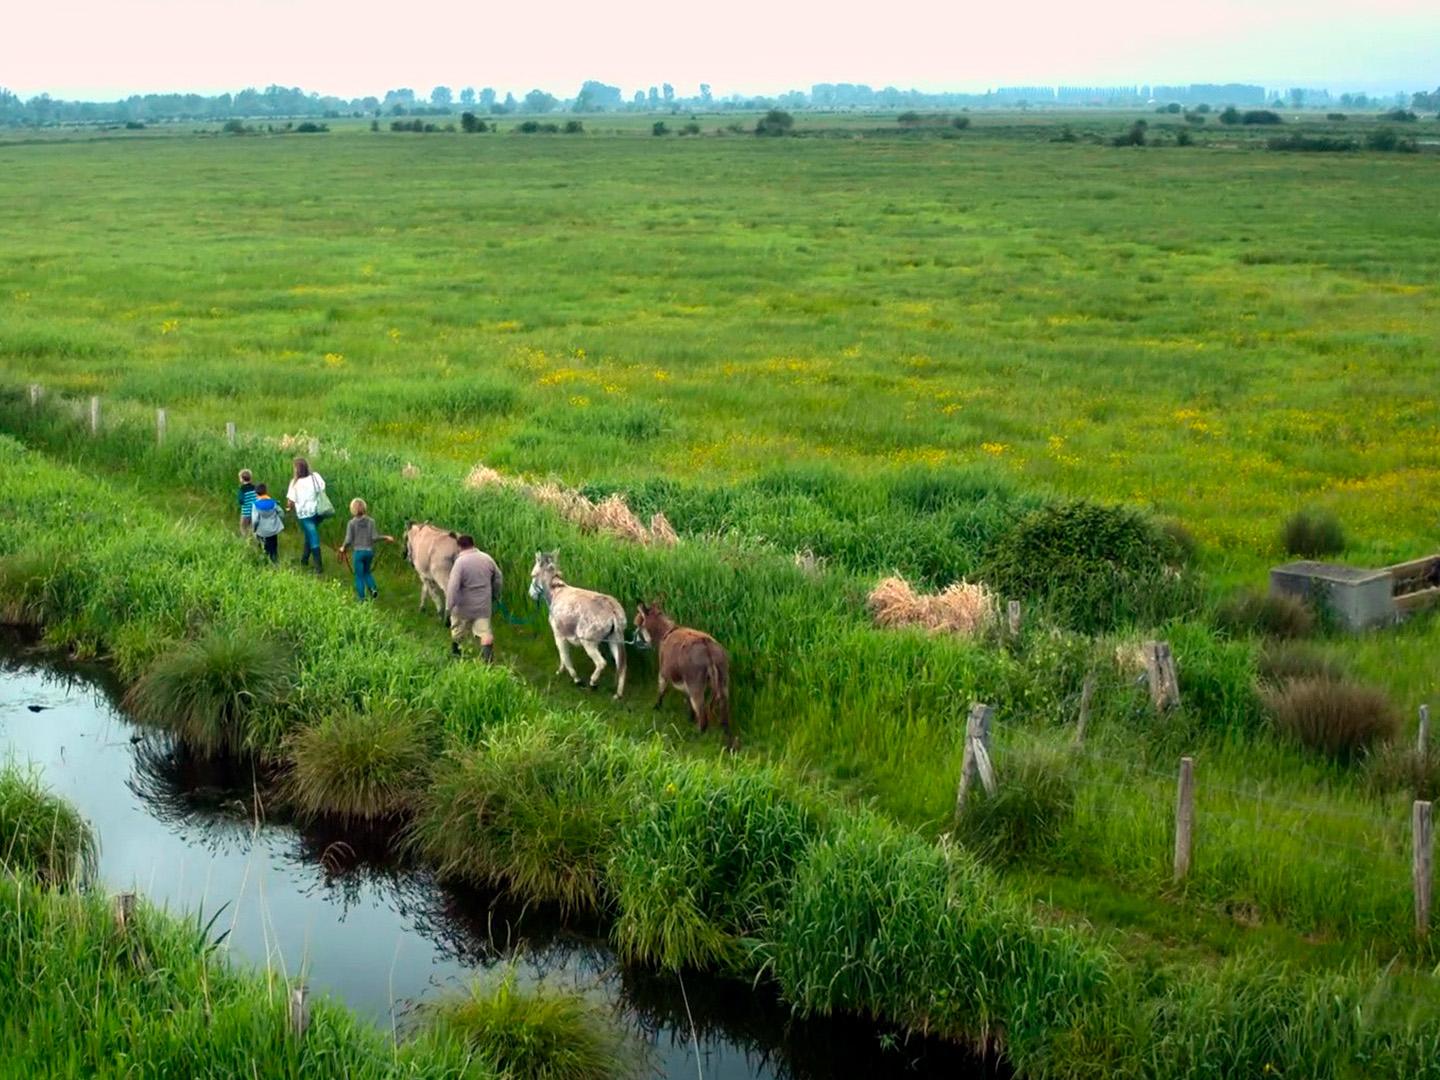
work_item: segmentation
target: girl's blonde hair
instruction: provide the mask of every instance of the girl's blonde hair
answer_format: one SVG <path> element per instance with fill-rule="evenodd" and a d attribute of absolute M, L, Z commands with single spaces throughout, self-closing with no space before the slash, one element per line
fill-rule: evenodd
<path fill-rule="evenodd" d="M 251 482 L 253 478 L 251 470 L 247 469 L 239 470 L 238 478 L 240 482 L 245 483 Z"/>
<path fill-rule="evenodd" d="M 365 514 L 369 511 L 366 502 L 362 499 L 357 497 L 351 500 L 350 505 L 350 509 L 353 516 L 360 516 Z"/>

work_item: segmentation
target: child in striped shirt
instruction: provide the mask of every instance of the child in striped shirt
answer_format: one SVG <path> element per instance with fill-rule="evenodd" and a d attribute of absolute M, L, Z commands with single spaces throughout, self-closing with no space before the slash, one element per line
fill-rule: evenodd
<path fill-rule="evenodd" d="M 256 489 L 253 483 L 251 469 L 241 469 L 238 475 L 240 484 L 237 494 L 237 501 L 240 518 L 240 534 L 242 538 L 249 539 L 253 534 L 252 509 L 256 499 Z"/>

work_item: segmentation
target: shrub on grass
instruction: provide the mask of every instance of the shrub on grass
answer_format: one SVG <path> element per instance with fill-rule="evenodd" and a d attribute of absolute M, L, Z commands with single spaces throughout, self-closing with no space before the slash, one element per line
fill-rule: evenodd
<path fill-rule="evenodd" d="M 652 125 L 652 136 L 666 136 L 669 132 L 669 128 L 665 121 L 661 120 L 657 120 Z"/>
<path fill-rule="evenodd" d="M 125 704 L 141 722 L 170 729 L 182 740 L 207 752 L 241 749 L 249 745 L 248 723 L 254 711 L 279 704 L 290 689 L 291 663 L 283 647 L 248 630 L 215 628 L 193 641 L 182 644 L 156 660 L 126 694 Z"/>
<path fill-rule="evenodd" d="M 1240 122 L 1244 125 L 1280 125 L 1283 121 L 1279 114 L 1271 110 L 1258 109 L 1245 111 L 1240 118 Z"/>
<path fill-rule="evenodd" d="M 462 994 L 450 996 L 424 1009 L 428 1028 L 441 1036 L 460 1039 L 500 1075 L 515 1080 L 605 1080 L 637 1074 L 642 1061 L 636 1047 L 599 1004 L 586 999 L 580 991 L 542 986 L 520 989 L 512 965 L 493 988 L 474 982 Z"/>
<path fill-rule="evenodd" d="M 64 609 L 57 604 L 57 586 L 62 584 L 63 567 L 58 555 L 43 551 L 27 551 L 0 558 L 0 625 L 39 626 L 45 621 L 48 613 L 58 613 Z"/>
<path fill-rule="evenodd" d="M 1074 814 L 1075 790 L 1071 763 L 1061 754 L 1010 755 L 996 767 L 1000 771 L 996 792 L 992 796 L 981 786 L 968 798 L 954 832 L 955 840 L 989 863 L 1010 864 L 1047 847 Z"/>
<path fill-rule="evenodd" d="M 611 860 L 608 877 L 619 914 L 612 933 L 619 952 L 627 960 L 653 963 L 672 970 L 718 966 L 740 968 L 745 957 L 739 939 L 757 937 L 767 926 L 785 897 L 796 866 L 818 830 L 818 817 L 798 791 L 767 770 L 730 771 L 697 763 L 670 763 L 654 754 L 644 768 L 648 778 L 631 804 L 632 816 Z"/>
<path fill-rule="evenodd" d="M 1267 140 L 1267 149 L 1274 151 L 1309 152 L 1349 152 L 1356 149 L 1355 141 L 1347 138 L 1319 135 L 1303 135 L 1297 131 L 1287 136 L 1276 137 Z"/>
<path fill-rule="evenodd" d="M 1366 140 L 1367 149 L 1382 152 L 1416 153 L 1419 149 L 1417 141 L 1413 138 L 1402 137 L 1392 129 L 1386 128 L 1380 128 L 1370 134 Z"/>
<path fill-rule="evenodd" d="M 408 811 L 421 790 L 431 753 L 427 723 L 397 702 L 383 701 L 325 716 L 317 722 L 293 732 L 285 741 L 285 752 L 293 764 L 284 784 L 287 796 L 305 815 L 331 814 L 346 818 L 373 819 Z"/>
<path fill-rule="evenodd" d="M 1180 569 L 1185 556 L 1179 543 L 1146 516 L 1129 508 L 1078 501 L 1054 503 L 1024 515 L 992 543 L 982 564 L 980 576 L 1001 596 L 1020 597 L 1045 605 L 1056 618 L 1071 629 L 1093 633 L 1111 630 L 1124 624 L 1160 621 L 1194 603 L 1194 585 Z"/>
<path fill-rule="evenodd" d="M 967 130 L 971 125 L 971 118 L 967 116 L 954 116 L 950 122 L 952 128 L 958 130 Z"/>
<path fill-rule="evenodd" d="M 776 109 L 771 109 L 756 123 L 755 134 L 765 136 L 782 136 L 788 134 L 792 131 L 794 124 L 793 116 L 784 110 Z"/>
<path fill-rule="evenodd" d="M 1290 680 L 1264 691 L 1264 699 L 1278 731 L 1304 746 L 1341 761 L 1352 760 L 1377 744 L 1394 738 L 1401 724 L 1395 706 L 1380 689 L 1322 677 L 1308 677 Z"/>
<path fill-rule="evenodd" d="M 1254 590 L 1243 590 L 1230 595 L 1218 608 L 1215 616 L 1216 626 L 1234 636 L 1257 635 L 1285 639 L 1302 638 L 1312 633 L 1316 624 L 1315 611 L 1300 598 L 1287 594 L 1269 594 Z"/>
<path fill-rule="evenodd" d="M 1343 529 L 1337 517 L 1330 510 L 1306 508 L 1293 513 L 1282 526 L 1281 537 L 1284 550 L 1291 555 L 1312 558 L 1339 553 L 1346 546 Z"/>
<path fill-rule="evenodd" d="M 1117 147 L 1138 146 L 1146 145 L 1148 124 L 1143 120 L 1137 120 L 1123 133 L 1112 138 L 1112 145 Z"/>
<path fill-rule="evenodd" d="M 94 875 L 98 863 L 98 852 L 94 835 L 88 824 L 69 803 L 46 792 L 35 777 L 21 772 L 11 764 L 0 769 L 0 868 L 13 875 L 32 875 L 44 884 L 60 886 L 84 882 Z"/>
<path fill-rule="evenodd" d="M 436 765 L 433 778 L 406 841 L 435 862 L 442 875 L 486 886 L 507 888 L 518 897 L 559 904 L 565 910 L 594 911 L 602 904 L 604 868 L 609 861 L 623 814 L 632 762 L 606 737 L 596 722 L 570 716 L 508 725 L 475 748 L 453 751 Z"/>

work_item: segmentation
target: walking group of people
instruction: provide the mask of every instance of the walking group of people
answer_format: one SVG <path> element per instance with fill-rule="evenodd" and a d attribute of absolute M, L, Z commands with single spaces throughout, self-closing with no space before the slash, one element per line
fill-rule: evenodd
<path fill-rule="evenodd" d="M 241 537 L 257 541 L 272 564 L 278 562 L 278 540 L 285 527 L 284 512 L 292 511 L 302 532 L 303 548 L 300 564 L 313 567 L 318 576 L 323 570 L 319 525 L 334 514 L 323 477 L 302 457 L 296 457 L 283 508 L 264 483 L 255 484 L 251 469 L 240 469 L 237 496 Z M 500 597 L 504 577 L 492 557 L 477 548 L 472 537 L 463 534 L 454 540 L 457 551 L 445 585 L 445 613 L 449 616 L 453 654 L 460 655 L 462 642 L 474 636 L 486 663 L 493 661 L 492 599 Z M 376 542 L 395 543 L 394 536 L 381 533 L 363 498 L 353 498 L 349 505 L 351 515 L 338 555 L 350 559 L 357 598 L 361 601 L 378 599 L 378 587 L 373 572 Z"/>
<path fill-rule="evenodd" d="M 323 477 L 312 469 L 305 458 L 297 457 L 293 463 L 293 474 L 287 489 L 283 509 L 264 483 L 256 484 L 250 469 L 240 469 L 237 499 L 242 537 L 256 539 L 272 563 L 278 562 L 278 540 L 285 527 L 284 511 L 292 511 L 302 532 L 303 548 L 300 564 L 312 567 L 317 575 L 324 573 L 319 525 L 334 514 Z M 344 542 L 338 550 L 342 558 L 349 554 L 354 574 L 357 597 L 361 600 L 377 598 L 379 589 L 372 574 L 376 541 L 394 542 L 394 537 L 380 533 L 363 499 L 355 498 L 350 503 L 351 518 L 348 523 Z"/>

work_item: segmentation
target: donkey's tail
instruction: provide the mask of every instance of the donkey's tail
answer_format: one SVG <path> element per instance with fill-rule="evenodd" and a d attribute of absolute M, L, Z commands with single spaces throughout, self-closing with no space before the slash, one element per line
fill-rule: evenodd
<path fill-rule="evenodd" d="M 728 660 L 723 654 L 717 656 L 712 652 L 707 659 L 707 682 L 711 700 L 712 719 L 717 721 L 728 736 L 732 749 L 738 744 L 730 726 L 730 707 L 728 689 Z"/>

